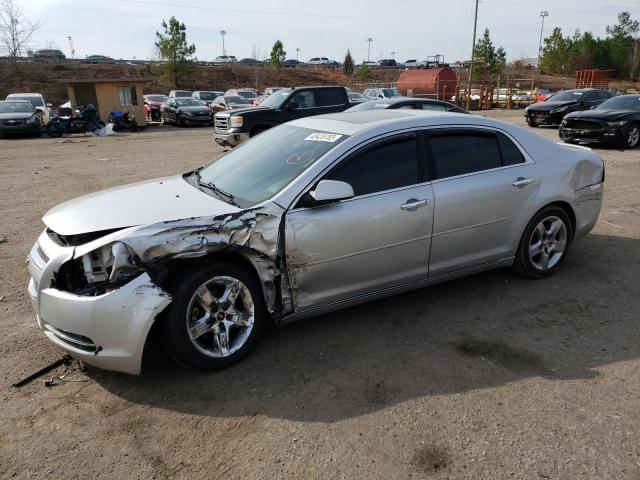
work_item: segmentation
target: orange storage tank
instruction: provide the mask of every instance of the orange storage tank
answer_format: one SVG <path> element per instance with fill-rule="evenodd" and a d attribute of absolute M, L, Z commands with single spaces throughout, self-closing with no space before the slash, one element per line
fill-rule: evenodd
<path fill-rule="evenodd" d="M 441 68 L 425 69 L 405 70 L 399 77 L 397 84 L 397 88 L 402 95 L 409 96 L 415 96 L 428 95 L 441 100 L 449 100 L 455 93 L 457 82 L 457 78 L 455 73 L 450 67 L 443 67 Z"/>

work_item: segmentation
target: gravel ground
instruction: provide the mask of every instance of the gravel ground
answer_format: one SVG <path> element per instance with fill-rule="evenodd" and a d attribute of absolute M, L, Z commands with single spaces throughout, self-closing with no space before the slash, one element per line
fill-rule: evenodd
<path fill-rule="evenodd" d="M 188 170 L 221 152 L 212 142 L 210 129 L 168 129 L 105 138 L 33 139 L 0 140 L 0 243 L 0 300 L 0 334 L 2 409 L 0 420 L 0 474 L 6 478 L 267 478 L 344 479 L 437 478 L 466 479 L 640 479 L 640 286 L 640 150 L 598 149 L 607 164 L 605 204 L 595 231 L 574 246 L 562 270 L 544 281 L 521 280 L 506 269 L 485 273 L 272 330 L 249 358 L 233 368 L 213 374 L 187 370 L 153 351 L 141 378 L 91 369 L 86 374 L 72 366 L 62 383 L 46 388 L 41 379 L 17 390 L 10 386 L 17 379 L 62 356 L 38 329 L 27 298 L 25 257 L 43 227 L 40 218 L 47 209 L 64 200 L 99 189 Z M 490 112 L 492 116 L 523 124 L 521 112 Z M 538 129 L 540 135 L 556 139 L 556 130 Z"/>

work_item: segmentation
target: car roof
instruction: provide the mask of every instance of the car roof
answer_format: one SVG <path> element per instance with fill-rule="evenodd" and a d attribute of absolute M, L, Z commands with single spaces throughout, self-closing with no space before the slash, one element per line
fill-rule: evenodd
<path fill-rule="evenodd" d="M 5 100 L 0 100 L 0 103 L 9 103 L 7 102 L 16 103 L 27 103 L 31 104 L 32 103 L 27 100 L 19 99 L 9 99 Z"/>
<path fill-rule="evenodd" d="M 12 93 L 8 95 L 7 98 L 13 96 L 29 96 L 38 97 L 42 97 L 42 94 L 38 93 Z"/>

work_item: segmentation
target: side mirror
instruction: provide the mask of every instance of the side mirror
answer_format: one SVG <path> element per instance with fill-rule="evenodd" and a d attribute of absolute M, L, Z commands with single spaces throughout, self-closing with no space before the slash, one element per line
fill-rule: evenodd
<path fill-rule="evenodd" d="M 597 108 L 597 105 L 592 105 L 590 108 L 590 109 L 594 109 Z"/>
<path fill-rule="evenodd" d="M 354 192 L 352 186 L 346 182 L 333 180 L 321 180 L 313 191 L 309 192 L 315 203 L 328 203 L 351 198 L 354 197 Z"/>
<path fill-rule="evenodd" d="M 51 108 L 52 106 L 52 104 L 51 103 L 47 103 L 46 106 L 46 107 Z"/>
<path fill-rule="evenodd" d="M 294 101 L 290 102 L 289 103 L 286 108 L 287 111 L 291 111 L 296 110 L 299 108 L 299 104 L 296 102 L 292 102 Z"/>

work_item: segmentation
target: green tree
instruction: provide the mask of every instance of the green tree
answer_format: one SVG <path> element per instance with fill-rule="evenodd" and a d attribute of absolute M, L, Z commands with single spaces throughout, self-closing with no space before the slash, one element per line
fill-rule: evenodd
<path fill-rule="evenodd" d="M 343 72 L 347 77 L 351 78 L 353 74 L 354 70 L 354 64 L 352 56 L 349 49 L 348 49 L 345 56 L 343 63 Z"/>
<path fill-rule="evenodd" d="M 610 63 L 618 78 L 631 78 L 637 73 L 638 67 L 638 40 L 634 38 L 640 29 L 640 22 L 632 20 L 629 12 L 620 12 L 618 15 L 618 23 L 613 26 L 607 26 L 606 31 L 608 36 L 607 40 L 608 42 Z"/>
<path fill-rule="evenodd" d="M 366 81 L 368 78 L 370 74 L 370 69 L 363 59 L 362 65 L 359 67 L 358 72 L 358 79 L 361 81 Z"/>
<path fill-rule="evenodd" d="M 283 43 L 278 39 L 274 44 L 270 54 L 271 64 L 276 69 L 280 70 L 281 67 L 286 58 L 286 51 L 284 51 Z"/>
<path fill-rule="evenodd" d="M 572 46 L 572 39 L 563 36 L 561 28 L 555 27 L 550 36 L 544 39 L 544 46 L 541 53 L 540 66 L 540 70 L 549 73 L 568 73 L 571 69 L 570 62 L 571 58 L 569 54 Z"/>
<path fill-rule="evenodd" d="M 490 38 L 490 32 L 488 28 L 486 28 L 482 38 L 478 40 L 474 49 L 474 56 L 476 60 L 482 60 L 486 66 L 487 72 L 491 74 L 499 73 L 503 71 L 506 65 L 506 53 L 502 47 L 495 48 Z M 474 75 L 478 76 L 482 74 L 484 67 L 481 65 L 474 65 Z"/>
<path fill-rule="evenodd" d="M 634 36 L 640 29 L 640 21 L 632 20 L 630 13 L 625 11 L 618 14 L 618 24 L 611 26 L 607 26 L 606 29 L 607 34 L 613 38 L 616 38 Z"/>
<path fill-rule="evenodd" d="M 194 44 L 189 45 L 186 40 L 186 28 L 184 23 L 179 22 L 176 18 L 172 16 L 167 25 L 166 21 L 162 20 L 163 33 L 156 32 L 157 39 L 155 43 L 163 63 L 163 76 L 170 81 L 177 88 L 192 77 L 194 66 L 194 60 L 192 57 L 197 49 Z"/>

